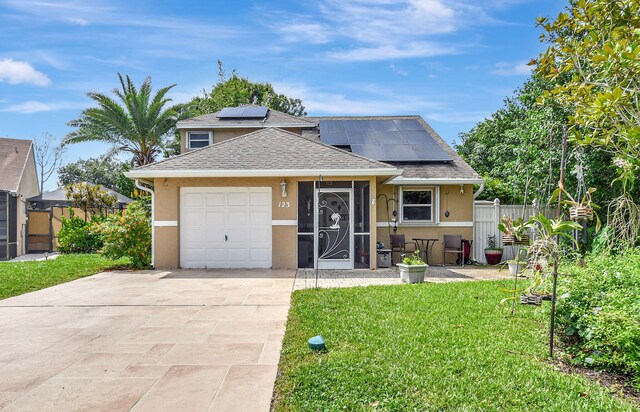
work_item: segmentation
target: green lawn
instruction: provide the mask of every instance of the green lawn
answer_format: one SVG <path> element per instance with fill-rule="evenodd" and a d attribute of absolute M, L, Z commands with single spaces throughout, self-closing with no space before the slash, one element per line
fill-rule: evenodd
<path fill-rule="evenodd" d="M 621 411 L 637 410 L 632 404 L 614 397 L 604 388 L 577 375 L 568 375 L 555 370 L 547 361 L 546 327 L 531 307 L 518 306 L 515 318 L 509 315 L 509 305 L 499 306 L 498 302 L 506 295 L 497 290 L 501 282 L 462 282 L 464 283 L 408 285 L 299 291 L 294 293 L 276 382 L 274 411 L 349 411 L 368 410 L 423 411 Z M 306 339 L 317 334 L 323 334 L 329 351 L 321 354 L 313 353 L 306 347 Z"/>
<path fill-rule="evenodd" d="M 71 254 L 62 255 L 55 259 L 44 261 L 18 262 L 0 262 L 0 299 L 6 298 L 41 289 L 90 275 L 98 273 L 104 270 L 125 267 L 128 263 L 128 259 L 113 261 L 96 254 Z"/>

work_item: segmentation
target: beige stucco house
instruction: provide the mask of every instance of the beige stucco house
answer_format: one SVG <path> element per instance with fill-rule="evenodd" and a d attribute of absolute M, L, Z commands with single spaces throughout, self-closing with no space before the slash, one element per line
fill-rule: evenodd
<path fill-rule="evenodd" d="M 381 241 L 388 249 L 391 234 L 404 234 L 407 241 L 416 238 L 437 238 L 430 255 L 431 264 L 442 264 L 442 235 L 460 234 L 466 239 L 473 239 L 473 185 L 484 182 L 420 116 L 348 117 L 297 117 L 255 106 L 242 106 L 178 122 L 182 145 L 182 155 L 131 170 L 126 175 L 153 194 L 154 266 L 158 268 L 324 268 L 329 269 L 376 268 L 376 244 Z"/>
<path fill-rule="evenodd" d="M 11 259 L 26 253 L 27 205 L 27 198 L 40 194 L 35 161 L 33 143 L 29 140 L 0 138 L 0 260 Z"/>

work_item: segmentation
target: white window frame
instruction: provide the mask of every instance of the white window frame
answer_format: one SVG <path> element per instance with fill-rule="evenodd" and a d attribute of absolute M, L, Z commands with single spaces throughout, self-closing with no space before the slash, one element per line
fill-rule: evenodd
<path fill-rule="evenodd" d="M 436 194 L 434 188 L 414 187 L 416 188 L 410 187 L 411 188 L 404 187 L 400 187 L 400 196 L 399 200 L 400 206 L 400 223 L 436 223 L 434 218 L 436 211 L 436 207 L 437 199 L 434 198 Z M 431 207 L 431 219 L 427 220 L 420 220 L 408 219 L 408 220 L 404 218 L 404 192 L 410 192 L 412 191 L 427 192 L 425 191 L 431 192 L 431 204 L 411 204 L 407 206 L 422 206 L 426 207 L 427 206 Z"/>
<path fill-rule="evenodd" d="M 209 137 L 209 141 L 208 145 L 214 144 L 213 143 L 213 132 L 211 131 L 187 131 L 187 149 L 191 150 L 195 148 L 191 148 L 191 134 L 203 134 L 207 133 Z"/>

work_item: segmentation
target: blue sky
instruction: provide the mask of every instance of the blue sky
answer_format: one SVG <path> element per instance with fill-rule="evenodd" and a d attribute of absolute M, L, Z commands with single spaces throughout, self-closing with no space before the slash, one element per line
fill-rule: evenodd
<path fill-rule="evenodd" d="M 535 17 L 556 15 L 567 3 L 556 0 L 409 0 L 324 0 L 316 2 L 196 1 L 0 0 L 0 136 L 29 139 L 48 132 L 60 139 L 71 130 L 65 124 L 92 103 L 86 96 L 87 91 L 108 92 L 117 86 L 117 72 L 131 75 L 137 83 L 150 75 L 156 87 L 177 83 L 171 95 L 176 102 L 186 102 L 217 81 L 216 60 L 222 60 L 227 70 L 234 69 L 251 80 L 272 82 L 278 92 L 302 99 L 310 115 L 353 115 L 420 114 L 450 143 L 496 109 L 531 73 L 526 63 L 544 48 L 538 41 L 539 31 L 535 26 Z M 104 144 L 85 143 L 71 146 L 64 157 L 67 162 L 99 155 L 108 149 Z M 45 185 L 50 189 L 56 187 L 55 177 Z"/>

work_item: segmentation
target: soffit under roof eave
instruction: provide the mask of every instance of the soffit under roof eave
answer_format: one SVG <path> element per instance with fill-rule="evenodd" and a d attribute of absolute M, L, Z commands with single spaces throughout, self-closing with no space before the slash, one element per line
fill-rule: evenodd
<path fill-rule="evenodd" d="M 393 185 L 444 185 L 467 184 L 482 184 L 485 180 L 481 178 L 407 178 L 400 176 L 394 176 L 384 181 L 384 184 Z"/>
<path fill-rule="evenodd" d="M 127 177 L 135 179 L 154 178 L 223 177 L 302 177 L 325 176 L 398 176 L 402 173 L 402 169 L 392 168 L 374 168 L 370 169 L 283 169 L 261 170 L 157 170 L 134 170 L 124 173 Z"/>
<path fill-rule="evenodd" d="M 249 123 L 241 124 L 208 124 L 204 123 L 202 124 L 177 124 L 176 127 L 179 130 L 187 130 L 210 129 L 230 129 L 263 128 L 301 128 L 310 129 L 315 127 L 315 124 L 309 123 L 289 123 L 267 124 L 247 124 Z"/>

